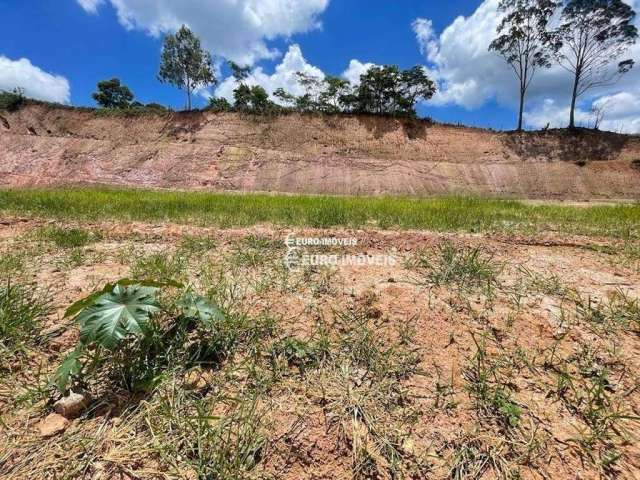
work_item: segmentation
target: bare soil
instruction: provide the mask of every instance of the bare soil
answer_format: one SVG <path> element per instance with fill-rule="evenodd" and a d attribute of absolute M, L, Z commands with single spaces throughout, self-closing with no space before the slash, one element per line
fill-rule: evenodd
<path fill-rule="evenodd" d="M 248 116 L 231 113 L 217 114 L 201 112 L 135 116 L 117 115 L 104 116 L 88 110 L 55 108 L 45 105 L 31 104 L 16 113 L 0 112 L 0 185 L 17 187 L 90 184 L 227 191 L 262 191 L 319 194 L 382 195 L 478 194 L 537 199 L 640 199 L 640 141 L 639 137 L 584 130 L 553 130 L 518 134 L 435 124 L 425 121 L 349 115 L 321 116 L 292 114 L 273 117 Z"/>
<path fill-rule="evenodd" d="M 60 329 L 64 308 L 102 284 L 130 275 L 138 259 L 160 251 L 169 258 L 186 237 L 207 238 L 216 243 L 181 271 L 185 280 L 201 289 L 209 267 L 221 269 L 255 319 L 266 313 L 276 319 L 277 336 L 310 337 L 321 321 L 342 330 L 336 312 L 362 310 L 380 338 L 395 339 L 404 331 L 412 331 L 411 351 L 418 357 L 414 370 L 393 387 L 402 390 L 406 405 L 385 408 L 376 386 L 352 382 L 321 369 L 300 374 L 293 366 L 261 401 L 265 411 L 264 435 L 267 440 L 258 465 L 247 474 L 256 478 L 312 479 L 391 478 L 392 465 L 378 441 L 382 436 L 376 429 L 392 429 L 401 439 L 401 469 L 408 478 L 506 478 L 517 473 L 523 478 L 639 478 L 640 450 L 637 441 L 639 406 L 640 338 L 637 330 L 608 315 L 600 322 L 585 314 L 583 301 L 607 311 L 620 293 L 637 302 L 640 291 L 640 266 L 637 247 L 601 239 L 561 236 L 529 237 L 506 235 L 447 235 L 425 232 L 292 230 L 299 237 L 357 237 L 358 245 L 333 252 L 393 255 L 398 259 L 394 266 L 345 266 L 312 268 L 294 272 L 282 271 L 283 239 L 292 231 L 268 226 L 231 230 L 187 226 L 106 223 L 81 226 L 102 233 L 102 240 L 84 248 L 80 263 L 67 261 L 71 252 L 39 245 L 25 267 L 13 277 L 38 284 L 50 292 L 55 309 L 46 328 L 58 332 L 11 374 L 12 389 L 0 391 L 0 475 L 4 478 L 68 478 L 70 470 L 89 478 L 176 478 L 154 446 L 159 440 L 150 436 L 148 428 L 107 407 L 73 420 L 64 433 L 48 438 L 39 437 L 38 425 L 52 410 L 47 396 L 16 406 L 15 397 L 37 378 L 36 367 L 48 374 L 78 339 L 75 325 Z M 468 289 L 455 282 L 438 285 L 429 280 L 429 268 L 415 262 L 422 257 L 436 262 L 440 246 L 450 241 L 459 252 L 476 249 L 497 271 L 496 285 L 488 291 L 483 284 Z M 497 423 L 500 414 L 481 406 L 472 394 L 472 374 L 480 340 L 486 343 L 487 357 L 499 365 L 489 384 L 502 386 L 522 412 L 518 424 L 509 428 Z M 0 254 L 29 249 L 30 234 L 49 222 L 12 218 L 0 224 Z M 609 376 L 605 396 L 595 400 L 599 413 L 588 411 L 593 376 L 605 369 Z M 338 407 L 351 402 L 375 412 L 368 422 Z M 235 374 L 227 383 L 230 390 L 250 388 L 242 374 Z M 248 128 L 244 120 L 225 116 L 224 128 Z M 65 150 L 71 141 L 87 145 L 90 141 L 62 138 L 52 141 Z M 397 418 L 396 407 L 414 412 L 410 422 Z M 496 143 L 496 135 L 471 131 L 467 133 Z M 106 393 L 94 402 L 108 407 L 115 400 Z M 213 131 L 216 116 L 196 136 Z M 248 247 L 247 240 L 264 239 L 261 248 Z M 570 388 L 558 384 L 565 374 L 572 380 Z M 154 401 L 147 397 L 138 407 L 144 411 Z M 365 470 L 360 456 L 364 450 L 368 464 Z M 178 477 L 196 478 L 185 469 Z M 175 144 L 163 144 L 166 149 L 179 149 Z M 594 435 L 596 423 L 605 430 Z"/>

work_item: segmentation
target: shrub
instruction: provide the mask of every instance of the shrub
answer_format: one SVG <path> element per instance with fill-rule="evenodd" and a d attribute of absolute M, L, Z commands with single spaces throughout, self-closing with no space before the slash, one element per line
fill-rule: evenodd
<path fill-rule="evenodd" d="M 215 97 L 211 97 L 209 100 L 209 104 L 208 109 L 214 112 L 227 112 L 232 110 L 233 108 L 226 98 L 222 97 L 219 98 Z"/>
<path fill-rule="evenodd" d="M 20 88 L 16 88 L 12 91 L 0 91 L 0 110 L 6 110 L 12 112 L 19 110 L 25 104 L 26 100 L 24 94 L 24 90 Z"/>
<path fill-rule="evenodd" d="M 92 94 L 92 98 L 97 102 L 99 106 L 106 108 L 128 108 L 133 100 L 134 96 L 133 94 L 127 86 L 121 83 L 119 79 L 113 78 L 114 79 L 100 81 L 97 85 L 97 91 Z"/>

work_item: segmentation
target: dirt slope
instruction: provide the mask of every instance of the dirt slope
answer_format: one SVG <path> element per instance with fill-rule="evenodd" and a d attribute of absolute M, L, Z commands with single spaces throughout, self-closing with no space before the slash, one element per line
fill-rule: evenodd
<path fill-rule="evenodd" d="M 411 121 L 363 116 L 306 116 L 294 114 L 267 119 L 235 114 L 189 113 L 136 116 L 100 116 L 88 110 L 54 108 L 46 105 L 31 104 L 16 113 L 0 112 L 0 186 L 38 186 L 72 184 L 100 184 L 193 189 L 306 193 L 427 195 L 449 193 L 466 193 L 534 198 L 599 199 L 640 199 L 640 137 L 582 131 L 570 135 L 565 131 L 548 131 L 521 135 Z"/>

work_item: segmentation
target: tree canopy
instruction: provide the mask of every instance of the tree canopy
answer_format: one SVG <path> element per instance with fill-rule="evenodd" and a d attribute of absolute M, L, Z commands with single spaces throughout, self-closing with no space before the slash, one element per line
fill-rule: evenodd
<path fill-rule="evenodd" d="M 199 88 L 203 88 L 218 83 L 214 74 L 211 54 L 203 49 L 199 39 L 190 29 L 184 25 L 174 34 L 169 34 L 165 37 L 161 57 L 161 63 L 158 77 L 161 82 L 171 84 L 187 92 L 187 108 L 191 110 L 191 100 L 193 91 Z"/>
<path fill-rule="evenodd" d="M 120 80 L 116 78 L 112 78 L 112 79 L 100 81 L 97 85 L 97 91 L 92 94 L 92 98 L 103 108 L 128 108 L 133 100 L 134 96 L 128 87 L 122 84 Z"/>
<path fill-rule="evenodd" d="M 489 50 L 494 51 L 502 57 L 512 69 L 519 82 L 519 99 L 518 130 L 522 130 L 525 98 L 526 93 L 538 68 L 550 68 L 553 51 L 558 48 L 558 44 L 548 29 L 548 24 L 558 5 L 554 0 L 501 0 L 499 10 L 505 14 L 497 29 L 497 37 L 490 43 Z"/>
<path fill-rule="evenodd" d="M 575 127 L 575 110 L 577 98 L 590 89 L 612 83 L 634 66 L 633 59 L 621 59 L 628 49 L 637 40 L 638 32 L 633 22 L 635 11 L 626 3 L 621 0 L 570 0 L 564 3 L 559 27 L 555 33 L 557 40 L 562 46 L 557 56 L 557 62 L 573 76 L 573 86 L 570 111 L 570 127 Z"/>

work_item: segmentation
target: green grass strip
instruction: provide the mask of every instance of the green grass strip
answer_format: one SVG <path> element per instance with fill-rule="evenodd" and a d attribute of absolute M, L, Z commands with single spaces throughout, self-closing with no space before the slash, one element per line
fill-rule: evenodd
<path fill-rule="evenodd" d="M 513 200 L 453 196 L 429 198 L 383 197 L 354 197 L 218 193 L 99 188 L 63 188 L 59 189 L 0 189 L 0 210 L 3 214 L 28 215 L 66 220 L 167 222 L 226 227 L 238 227 L 262 224 L 308 227 L 339 227 L 477 232 L 496 231 L 529 233 L 545 231 L 626 238 L 638 238 L 640 231 L 640 204 L 618 205 L 568 206 L 555 204 L 533 205 Z"/>

